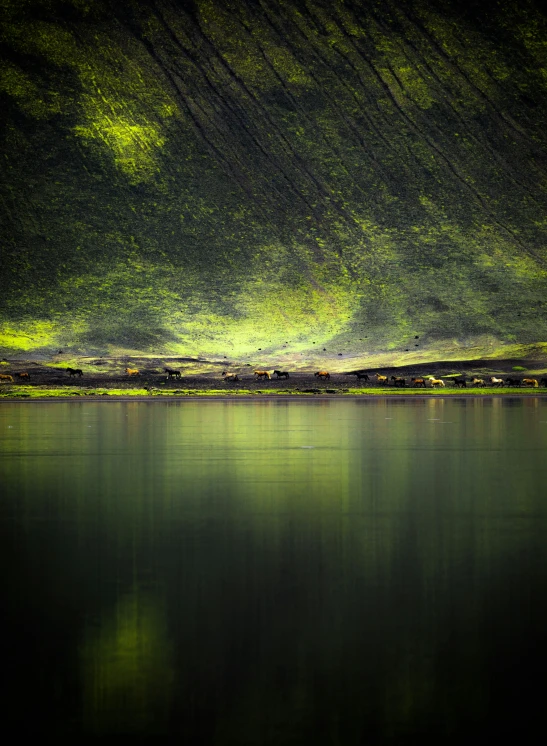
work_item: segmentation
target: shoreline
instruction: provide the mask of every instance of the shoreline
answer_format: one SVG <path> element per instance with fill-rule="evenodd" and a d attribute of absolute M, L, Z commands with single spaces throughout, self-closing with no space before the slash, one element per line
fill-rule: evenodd
<path fill-rule="evenodd" d="M 379 394 L 323 394 L 222 394 L 180 395 L 176 396 L 166 395 L 142 396 L 107 395 L 85 396 L 72 395 L 49 397 L 34 397 L 28 396 L 0 397 L 0 403 L 58 403 L 62 402 L 83 403 L 114 402 L 152 402 L 215 401 L 286 401 L 295 399 L 307 401 L 326 401 L 347 399 L 354 400 L 388 400 L 395 397 L 399 399 L 405 397 L 410 400 L 463 398 L 461 399 L 519 398 L 524 399 L 534 397 L 547 398 L 547 390 L 542 392 L 531 390 L 527 392 L 487 393 L 482 394 L 474 392 L 467 394 L 460 391 L 452 393 L 447 392 L 430 394 L 383 393 Z"/>

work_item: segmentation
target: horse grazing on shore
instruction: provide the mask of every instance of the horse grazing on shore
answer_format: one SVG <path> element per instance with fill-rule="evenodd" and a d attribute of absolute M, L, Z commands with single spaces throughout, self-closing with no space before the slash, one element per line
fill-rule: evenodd
<path fill-rule="evenodd" d="M 459 377 L 461 378 L 456 378 L 454 379 L 454 383 L 456 387 L 460 386 L 463 388 L 467 387 L 467 379 L 464 377 Z"/>
<path fill-rule="evenodd" d="M 377 383 L 382 384 L 388 384 L 388 379 L 386 375 L 383 375 L 376 373 L 375 376 L 377 380 Z"/>
<path fill-rule="evenodd" d="M 126 368 L 125 371 L 128 376 L 140 376 L 140 371 L 137 369 Z"/>
<path fill-rule="evenodd" d="M 181 378 L 181 373 L 180 371 L 168 368 L 164 368 L 164 372 L 168 374 L 167 375 L 168 379 L 175 378 Z"/>
<path fill-rule="evenodd" d="M 504 386 L 504 382 L 503 379 L 492 376 L 489 379 L 490 384 L 495 387 L 496 386 L 500 387 Z"/>
<path fill-rule="evenodd" d="M 16 373 L 16 377 L 17 377 L 24 380 L 30 380 L 30 374 L 27 372 L 18 372 L 20 373 Z"/>
<path fill-rule="evenodd" d="M 265 378 L 269 380 L 271 379 L 270 373 L 268 371 L 262 370 L 257 370 L 253 371 L 254 375 L 259 379 Z"/>
<path fill-rule="evenodd" d="M 69 374 L 69 376 L 77 376 L 82 377 L 84 372 L 80 369 L 75 369 L 67 366 L 66 370 Z"/>
<path fill-rule="evenodd" d="M 525 386 L 538 387 L 539 385 L 537 380 L 532 378 L 524 378 L 521 383 Z"/>
<path fill-rule="evenodd" d="M 0 381 L 5 381 L 9 382 L 14 383 L 14 381 L 13 377 L 9 374 L 0 374 Z"/>
<path fill-rule="evenodd" d="M 275 376 L 276 374 L 277 379 L 283 378 L 288 379 L 289 379 L 289 372 L 285 371 L 274 370 L 273 372 Z"/>
<path fill-rule="evenodd" d="M 431 387 L 445 387 L 445 382 L 441 379 L 435 379 L 434 377 L 430 377 L 429 382 L 430 380 Z"/>
<path fill-rule="evenodd" d="M 425 378 L 411 378 L 411 383 L 415 385 L 413 386 L 426 388 L 426 382 Z"/>
<path fill-rule="evenodd" d="M 319 378 L 326 379 L 330 379 L 330 373 L 327 371 L 318 371 L 314 373 L 314 376 Z"/>
<path fill-rule="evenodd" d="M 392 381 L 393 386 L 404 387 L 406 386 L 406 379 L 403 377 L 397 377 L 393 375 L 392 375 L 390 380 Z"/>

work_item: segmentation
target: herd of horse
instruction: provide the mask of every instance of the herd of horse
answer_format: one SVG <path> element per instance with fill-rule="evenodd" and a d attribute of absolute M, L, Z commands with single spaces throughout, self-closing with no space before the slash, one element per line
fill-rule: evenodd
<path fill-rule="evenodd" d="M 423 377 L 411 377 L 407 383 L 407 378 L 393 375 L 389 377 L 378 373 L 371 375 L 361 372 L 343 374 L 356 376 L 358 380 L 362 380 L 369 383 L 373 383 L 375 378 L 378 385 L 391 385 L 395 387 L 421 387 L 444 388 L 450 380 L 456 387 L 467 388 L 467 386 L 486 387 L 539 387 L 540 383 L 535 378 L 508 378 L 504 379 L 493 376 L 486 379 L 475 377 L 469 379 L 463 376 L 452 378 L 447 381 L 432 375 Z M 265 370 L 256 370 L 252 372 L 256 379 L 270 379 L 273 374 L 278 379 L 283 378 L 288 379 L 291 375 L 286 371 L 274 370 L 272 374 Z M 241 380 L 237 374 L 224 371 L 221 374 L 225 381 L 237 382 Z M 315 377 L 325 380 L 329 380 L 331 376 L 328 371 L 321 370 L 314 373 Z M 547 387 L 547 378 L 541 378 L 541 386 Z"/>
<path fill-rule="evenodd" d="M 475 376 L 469 378 L 461 376 L 444 380 L 433 375 L 410 378 L 408 382 L 405 377 L 392 375 L 389 377 L 380 373 L 370 374 L 363 372 L 353 372 L 342 375 L 354 375 L 358 380 L 379 385 L 403 388 L 408 387 L 429 388 L 445 388 L 448 381 L 458 388 L 477 387 L 532 387 L 537 389 L 540 385 L 547 388 L 547 378 L 527 378 L 507 377 L 503 379 L 492 375 L 486 379 Z M 253 371 L 253 377 L 258 380 L 262 379 L 271 380 L 273 375 L 278 379 L 290 379 L 290 373 L 286 371 L 276 370 L 271 371 L 258 369 Z M 0 374 L 0 383 L 15 383 L 13 375 L 21 381 L 30 381 L 30 374 L 26 372 L 18 372 L 14 374 Z M 240 382 L 239 374 L 223 371 L 221 375 L 226 382 Z M 166 367 L 163 372 L 167 374 L 167 379 L 181 379 L 181 371 Z M 66 371 L 70 377 L 80 377 L 84 375 L 81 369 L 66 367 Z M 330 380 L 331 374 L 325 370 L 315 371 L 314 376 L 322 380 Z M 125 372 L 128 377 L 137 377 L 141 375 L 139 369 L 126 367 Z"/>
<path fill-rule="evenodd" d="M 467 388 L 467 386 L 484 387 L 532 387 L 537 388 L 541 383 L 541 386 L 547 387 L 547 378 L 542 378 L 540 382 L 534 378 L 521 378 L 509 377 L 504 380 L 495 376 L 491 376 L 486 379 L 474 376 L 469 379 L 464 376 L 449 379 L 446 381 L 431 375 L 422 377 L 411 377 L 409 383 L 409 387 L 420 387 L 427 388 L 427 383 L 432 388 L 445 388 L 448 382 L 452 382 L 456 387 Z M 376 373 L 371 376 L 365 373 L 355 372 L 346 375 L 354 375 L 360 380 L 364 380 L 370 383 L 372 378 L 376 378 L 376 382 L 381 385 L 392 385 L 396 387 L 407 387 L 407 382 L 406 378 L 393 375 L 390 378 L 386 375 Z"/>

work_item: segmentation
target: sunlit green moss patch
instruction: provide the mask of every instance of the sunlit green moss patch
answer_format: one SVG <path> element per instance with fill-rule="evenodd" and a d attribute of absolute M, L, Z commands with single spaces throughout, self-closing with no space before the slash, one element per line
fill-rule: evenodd
<path fill-rule="evenodd" d="M 5 322 L 0 325 L 0 348 L 7 353 L 12 352 L 23 352 L 48 347 L 54 346 L 57 340 L 59 334 L 59 330 L 56 324 L 50 321 L 37 321 L 15 322 Z"/>

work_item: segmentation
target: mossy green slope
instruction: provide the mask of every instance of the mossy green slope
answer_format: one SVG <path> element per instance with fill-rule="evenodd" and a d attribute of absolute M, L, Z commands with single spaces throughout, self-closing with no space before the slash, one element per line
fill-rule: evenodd
<path fill-rule="evenodd" d="M 68 348 L 78 353 L 121 350 L 229 357 L 239 361 L 260 350 L 266 358 L 315 359 L 323 347 L 360 359 L 424 354 L 431 359 L 447 348 L 493 354 L 503 346 L 547 341 L 546 154 L 547 19 L 534 1 L 493 3 L 339 0 L 197 0 L 183 3 L 146 0 L 2 0 L 0 95 L 4 114 L 1 201 L 3 246 L 0 345 L 8 353 Z"/>

